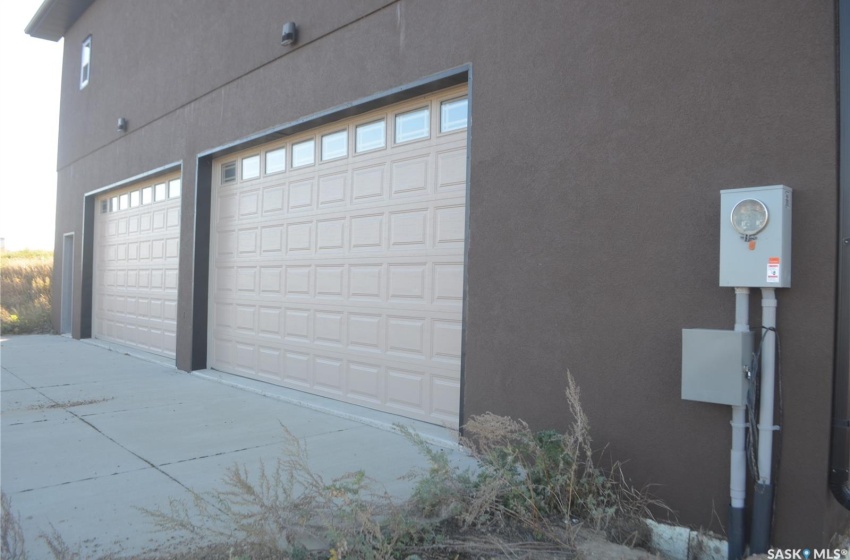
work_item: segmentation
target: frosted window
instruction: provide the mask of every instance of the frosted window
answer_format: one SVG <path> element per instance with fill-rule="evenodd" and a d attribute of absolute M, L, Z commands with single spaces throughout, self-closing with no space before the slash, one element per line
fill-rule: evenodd
<path fill-rule="evenodd" d="M 242 159 L 242 180 L 247 180 L 256 178 L 260 176 L 260 156 L 258 155 L 247 157 Z"/>
<path fill-rule="evenodd" d="M 396 126 L 395 135 L 396 142 L 399 143 L 429 137 L 429 108 L 424 108 L 418 110 L 396 115 L 395 122 Z"/>
<path fill-rule="evenodd" d="M 467 127 L 468 103 L 467 98 L 461 99 L 446 101 L 441 104 L 441 132 L 447 132 Z"/>
<path fill-rule="evenodd" d="M 265 157 L 266 155 L 265 170 L 266 174 L 271 174 L 285 171 L 286 165 L 286 156 L 285 147 L 266 152 Z"/>
<path fill-rule="evenodd" d="M 382 148 L 385 146 L 385 135 L 386 124 L 384 120 L 357 126 L 356 129 L 356 153 Z"/>
<path fill-rule="evenodd" d="M 176 198 L 181 196 L 181 189 L 182 183 L 180 178 L 169 181 L 168 188 L 168 198 Z"/>
<path fill-rule="evenodd" d="M 313 139 L 292 145 L 292 168 L 314 164 L 315 159 L 315 142 Z"/>
<path fill-rule="evenodd" d="M 347 156 L 347 130 L 343 130 L 338 132 L 333 133 L 322 136 L 322 160 L 324 161 Z"/>

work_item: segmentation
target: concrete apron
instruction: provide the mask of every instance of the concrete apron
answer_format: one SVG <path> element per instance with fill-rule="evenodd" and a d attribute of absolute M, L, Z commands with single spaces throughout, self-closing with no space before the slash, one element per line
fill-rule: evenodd
<path fill-rule="evenodd" d="M 175 536 L 157 530 L 150 517 L 137 508 L 166 509 L 170 498 L 190 501 L 189 489 L 202 493 L 223 486 L 222 479 L 227 468 L 237 463 L 256 473 L 261 461 L 270 466 L 281 454 L 285 427 L 305 444 L 312 468 L 327 479 L 361 469 L 399 499 L 408 496 L 412 483 L 399 477 L 428 464 L 411 443 L 394 431 L 393 423 L 413 426 L 430 441 L 448 449 L 459 464 L 468 461 L 455 445 L 453 431 L 208 370 L 189 375 L 169 365 L 140 358 L 120 350 L 54 335 L 5 337 L 0 342 L 1 390 L 0 482 L 22 524 L 30 557 L 51 557 L 39 534 L 51 533 L 51 525 L 73 549 L 79 548 L 85 558 L 109 553 L 132 554 L 173 542 Z"/>

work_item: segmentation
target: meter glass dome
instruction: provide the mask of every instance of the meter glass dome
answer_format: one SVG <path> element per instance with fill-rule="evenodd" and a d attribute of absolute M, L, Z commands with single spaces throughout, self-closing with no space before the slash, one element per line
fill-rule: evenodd
<path fill-rule="evenodd" d="M 768 221 L 768 212 L 766 206 L 760 201 L 753 199 L 746 199 L 736 204 L 731 213 L 731 222 L 736 231 L 743 235 L 752 236 L 764 229 Z"/>

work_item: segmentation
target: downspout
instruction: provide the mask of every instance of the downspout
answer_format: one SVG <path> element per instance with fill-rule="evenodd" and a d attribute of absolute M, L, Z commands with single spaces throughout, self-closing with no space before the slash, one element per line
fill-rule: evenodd
<path fill-rule="evenodd" d="M 838 269 L 837 286 L 835 364 L 833 383 L 833 421 L 831 439 L 829 486 L 837 501 L 846 509 L 850 509 L 850 489 L 847 484 L 850 473 L 850 397 L 850 165 L 842 165 L 850 160 L 850 40 L 841 40 L 850 34 L 850 6 L 845 2 L 838 2 L 838 29 L 839 45 L 838 49 L 839 137 L 838 168 L 839 172 L 838 205 L 839 218 Z"/>

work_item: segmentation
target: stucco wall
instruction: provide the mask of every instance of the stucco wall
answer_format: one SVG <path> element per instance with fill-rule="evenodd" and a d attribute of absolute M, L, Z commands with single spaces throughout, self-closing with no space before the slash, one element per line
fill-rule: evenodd
<path fill-rule="evenodd" d="M 834 5 L 832 1 L 679 2 L 675 1 L 465 2 L 444 1 L 297 2 L 153 1 L 97 1 L 66 35 L 59 159 L 57 252 L 64 232 L 81 230 L 83 193 L 182 160 L 184 183 L 177 366 L 190 368 L 193 336 L 192 265 L 197 154 L 276 126 L 467 63 L 471 64 L 470 213 L 463 412 L 466 416 L 489 411 L 523 418 L 536 428 L 566 428 L 565 372 L 569 369 L 579 382 L 596 443 L 613 459 L 629 460 L 624 469 L 638 483 L 660 483 L 653 491 L 672 505 L 681 523 L 719 530 L 728 502 L 729 408 L 680 400 L 681 328 L 732 328 L 734 317 L 732 290 L 717 287 L 719 189 L 782 183 L 794 188 L 793 288 L 778 293 L 784 409 L 775 537 L 786 546 L 826 544 L 825 527 L 847 521 L 845 513 L 832 511 L 827 485 L 834 322 L 837 181 Z M 91 84 L 79 91 L 79 45 L 93 33 Z M 301 36 L 296 49 L 279 46 L 280 26 L 289 19 L 298 22 Z M 130 121 L 126 135 L 114 131 L 119 115 Z M 756 294 L 751 324 L 759 325 Z"/>

